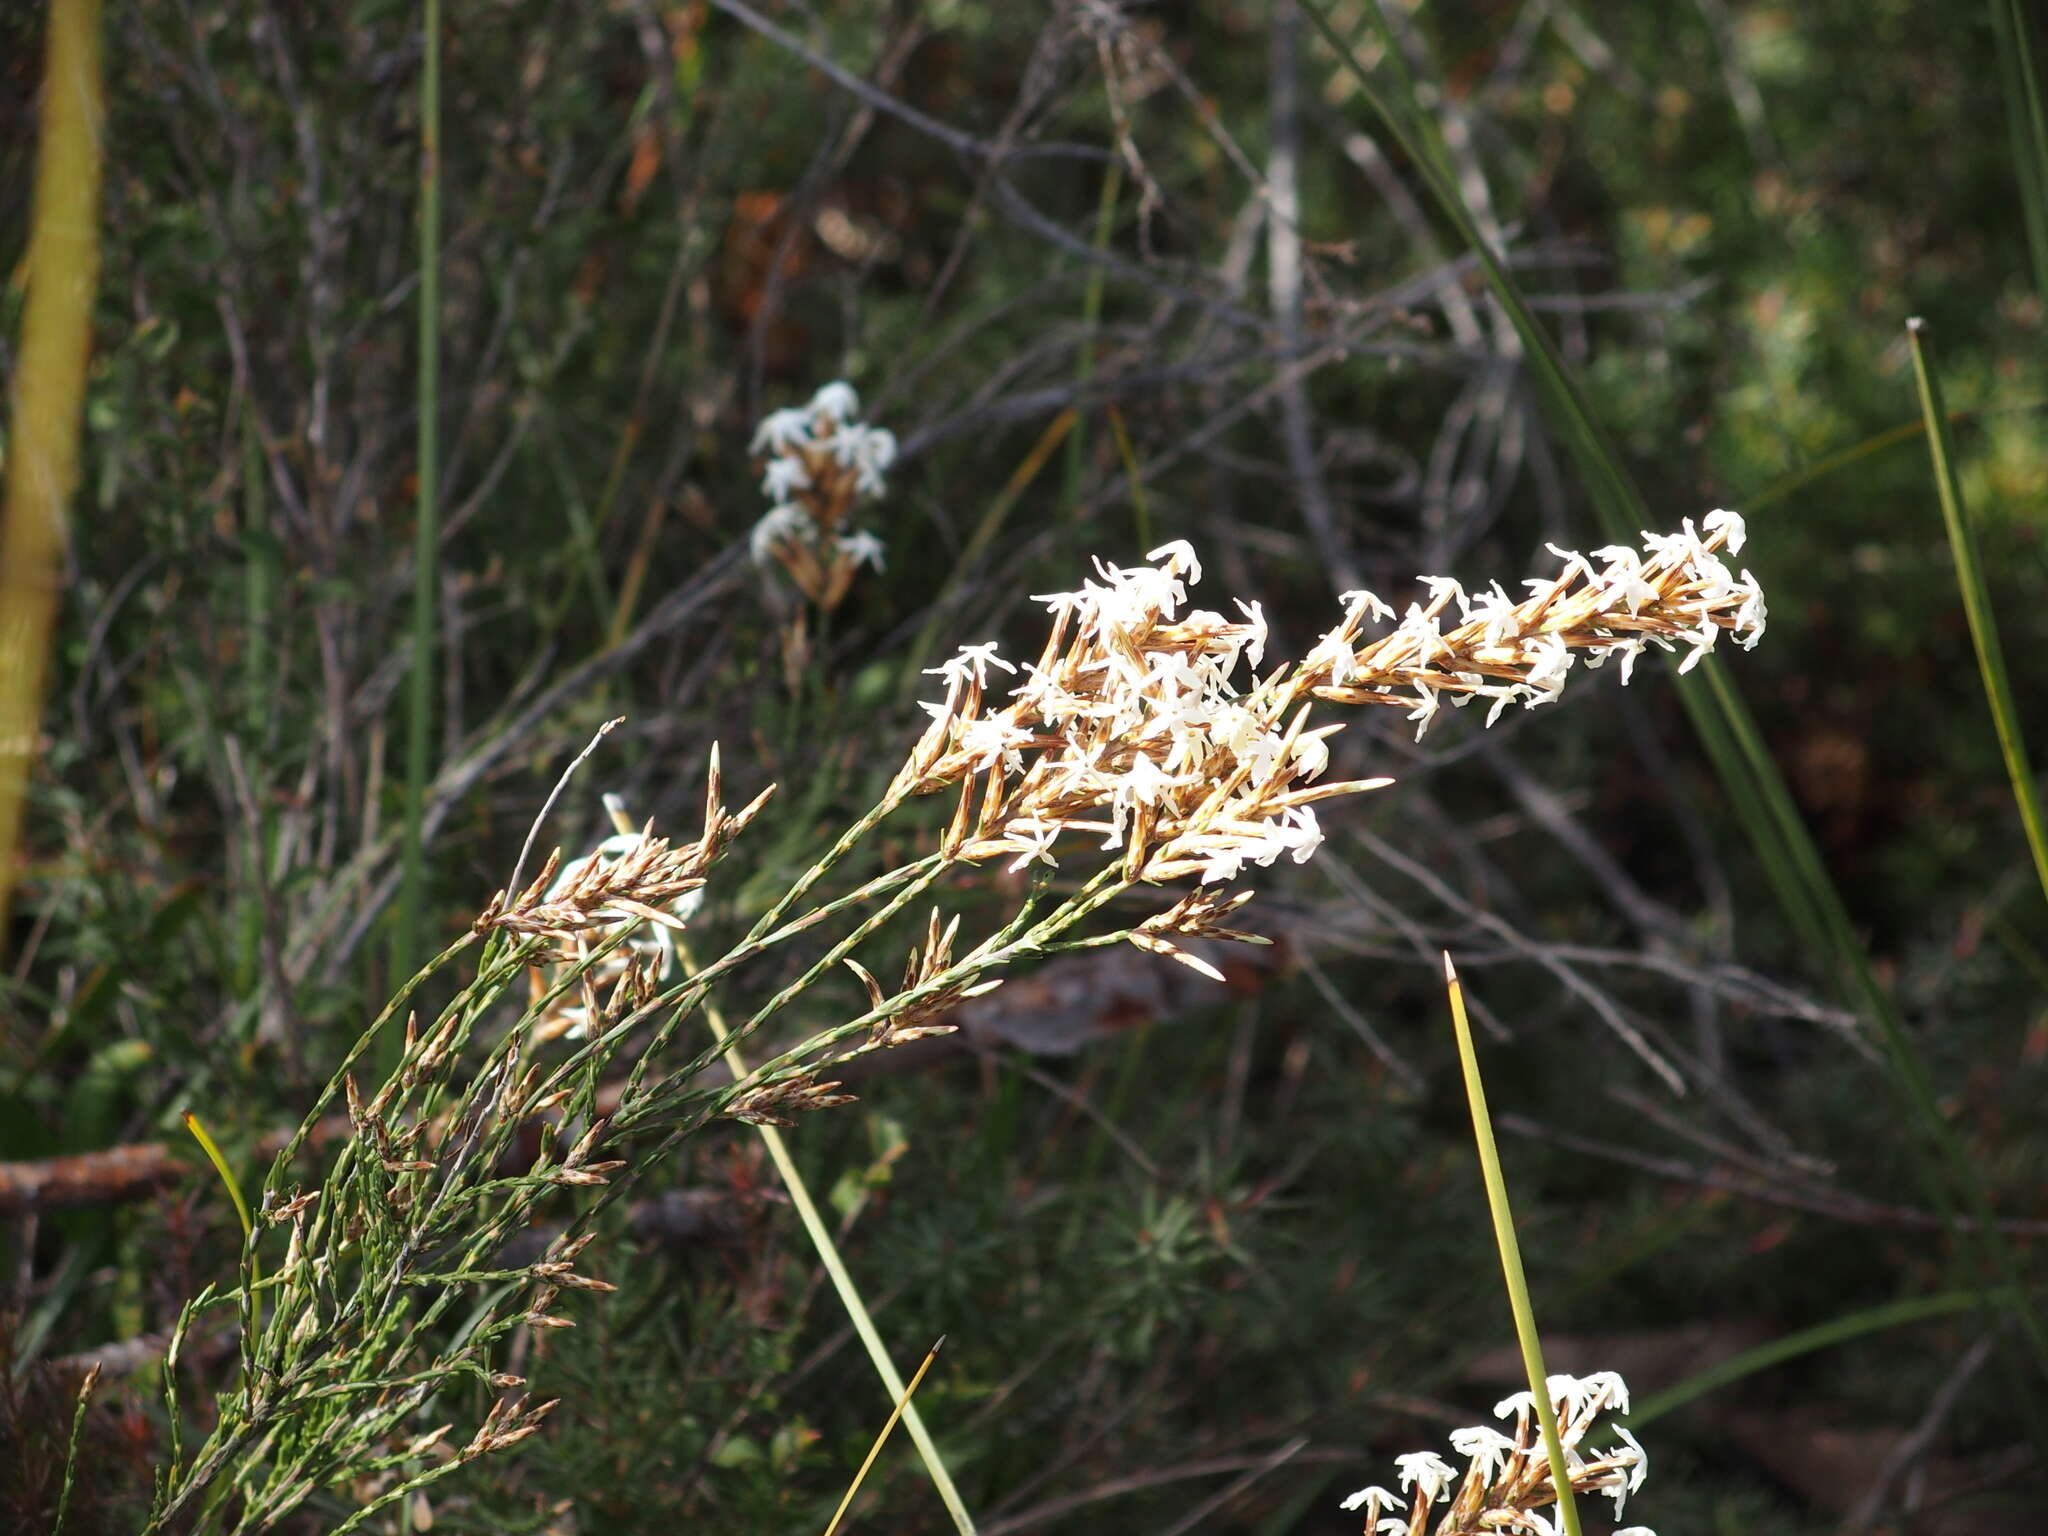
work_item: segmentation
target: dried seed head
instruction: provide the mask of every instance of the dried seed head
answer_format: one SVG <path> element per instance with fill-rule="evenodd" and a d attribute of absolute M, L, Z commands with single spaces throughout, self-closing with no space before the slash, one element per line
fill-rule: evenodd
<path fill-rule="evenodd" d="M 544 938 L 554 949 L 553 964 L 529 971 L 530 998 L 536 1005 L 558 990 L 571 969 L 580 967 L 576 987 L 547 1003 L 534 1026 L 540 1040 L 600 1033 L 652 1002 L 676 964 L 675 935 L 684 932 L 699 906 L 709 871 L 775 792 L 772 784 L 737 814 L 726 812 L 721 801 L 722 774 L 715 746 L 708 772 L 704 831 L 696 842 L 678 847 L 652 835 L 651 822 L 634 831 L 617 796 L 605 797 L 617 831 L 588 854 L 562 867 L 557 852 L 540 878 L 517 897 L 495 896 L 477 926 Z"/>
<path fill-rule="evenodd" d="M 856 1096 L 831 1092 L 841 1085 L 835 1082 L 818 1082 L 813 1074 L 805 1072 L 744 1091 L 734 1098 L 722 1113 L 751 1124 L 770 1124 L 785 1127 L 795 1125 L 793 1116 L 854 1102 Z"/>
<path fill-rule="evenodd" d="M 298 1194 L 265 1213 L 265 1220 L 274 1225 L 289 1221 L 297 1222 L 303 1215 L 320 1197 L 320 1190 L 314 1190 Z"/>

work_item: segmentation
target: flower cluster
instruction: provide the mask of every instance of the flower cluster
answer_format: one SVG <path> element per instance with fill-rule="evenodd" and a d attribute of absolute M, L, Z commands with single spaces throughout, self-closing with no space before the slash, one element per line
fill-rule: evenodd
<path fill-rule="evenodd" d="M 617 796 L 604 796 L 616 833 L 587 854 L 564 865 L 557 850 L 538 876 L 519 896 L 498 892 L 474 925 L 480 933 L 493 929 L 548 939 L 554 950 L 552 966 L 529 969 L 530 994 L 538 1003 L 570 967 L 584 966 L 575 991 L 556 998 L 535 1025 L 537 1039 L 580 1038 L 647 1000 L 675 968 L 675 939 L 699 907 L 709 868 L 761 809 L 772 790 L 762 794 L 736 814 L 723 808 L 718 752 L 714 746 L 708 774 L 704 835 L 696 842 L 679 846 L 652 835 L 652 824 L 633 829 Z"/>
<path fill-rule="evenodd" d="M 874 533 L 850 527 L 848 516 L 857 497 L 882 495 L 886 489 L 883 473 L 895 459 L 896 441 L 891 432 L 858 421 L 859 399 L 850 385 L 840 380 L 820 388 L 807 405 L 774 411 L 760 423 L 749 450 L 764 460 L 763 490 L 772 507 L 753 527 L 749 547 L 757 564 L 773 558 L 811 602 L 827 613 L 842 603 L 860 565 L 883 568 L 883 543 Z"/>
<path fill-rule="evenodd" d="M 1101 583 L 1036 599 L 1052 610 L 1053 627 L 1039 659 L 1019 670 L 989 645 L 970 646 L 934 672 L 946 680 L 946 700 L 923 706 L 934 718 L 897 779 L 905 793 L 923 793 L 958 784 L 959 800 L 943 851 L 969 861 L 1008 856 L 1015 868 L 1055 863 L 1054 842 L 1068 833 L 1095 836 L 1107 850 L 1121 850 L 1126 879 L 1161 882 L 1193 876 L 1205 882 L 1233 879 L 1244 864 L 1307 859 L 1322 841 L 1312 802 L 1385 784 L 1384 779 L 1314 785 L 1329 760 L 1324 740 L 1338 725 L 1307 729 L 1305 690 L 1288 688 L 1284 671 L 1241 696 L 1232 679 L 1242 661 L 1262 663 L 1268 630 L 1258 605 L 1240 603 L 1238 621 L 1201 609 L 1178 615 L 1200 568 L 1192 548 L 1181 541 L 1151 553 L 1161 564 L 1124 569 L 1097 563 Z M 1005 708 L 984 713 L 991 669 L 1020 677 Z"/>
<path fill-rule="evenodd" d="M 1378 1486 L 1363 1488 L 1343 1501 L 1344 1510 L 1365 1510 L 1365 1536 L 1425 1536 L 1438 1503 L 1450 1505 L 1434 1526 L 1434 1536 L 1476 1536 L 1482 1532 L 1521 1536 L 1557 1536 L 1557 1524 L 1541 1511 L 1558 1500 L 1531 1393 L 1522 1391 L 1495 1405 L 1496 1417 L 1513 1420 L 1512 1435 L 1484 1426 L 1456 1430 L 1449 1438 L 1453 1451 L 1468 1462 L 1462 1475 L 1435 1452 L 1416 1452 L 1396 1458 L 1401 1494 Z M 1606 1451 L 1579 1449 L 1587 1433 L 1602 1413 L 1629 1411 L 1628 1388 L 1618 1373 L 1600 1372 L 1582 1379 L 1556 1374 L 1547 1379 L 1573 1494 L 1596 1493 L 1612 1497 L 1619 1520 L 1628 1495 L 1639 1489 L 1648 1471 L 1646 1453 L 1628 1429 L 1615 1428 L 1623 1445 Z M 1613 1536 L 1654 1536 L 1646 1527 L 1630 1526 Z"/>
<path fill-rule="evenodd" d="M 1390 634 L 1360 648 L 1357 642 L 1366 618 L 1391 619 L 1394 611 L 1370 592 L 1346 593 L 1347 617 L 1304 660 L 1301 667 L 1315 696 L 1332 702 L 1392 704 L 1406 707 L 1420 739 L 1446 698 L 1459 708 L 1481 698 L 1490 700 L 1489 726 L 1511 702 L 1531 707 L 1556 699 L 1577 659 L 1593 669 L 1618 656 L 1624 685 L 1646 646 L 1687 653 L 1677 669 L 1683 674 L 1714 648 L 1722 633 L 1731 631 L 1746 650 L 1764 633 L 1766 614 L 1762 590 L 1749 571 L 1731 572 L 1719 553 L 1739 554 L 1746 536 L 1743 520 L 1733 511 L 1716 510 L 1703 519 L 1704 534 L 1687 518 L 1678 534 L 1643 533 L 1643 549 L 1614 545 L 1583 555 L 1549 546 L 1565 567 L 1555 579 L 1526 581 L 1530 596 L 1517 605 L 1497 583 L 1474 595 L 1446 577 L 1419 577 L 1430 598 L 1411 605 Z M 1446 630 L 1446 613 L 1455 603 L 1458 620 Z"/>
<path fill-rule="evenodd" d="M 1127 881 L 1232 881 L 1245 865 L 1307 860 L 1322 840 L 1312 803 L 1387 785 L 1385 778 L 1319 784 L 1337 725 L 1310 725 L 1314 702 L 1398 705 L 1425 730 L 1443 703 L 1490 699 L 1489 724 L 1512 702 L 1529 707 L 1555 699 L 1578 659 L 1593 667 L 1618 654 L 1624 681 L 1643 648 L 1688 649 L 1682 672 L 1730 631 L 1747 647 L 1763 633 L 1763 595 L 1749 572 L 1730 573 L 1718 551 L 1739 551 L 1745 532 L 1735 513 L 1714 512 L 1697 528 L 1583 556 L 1556 550 L 1566 567 L 1517 605 L 1496 585 L 1474 596 L 1446 577 L 1421 578 L 1428 592 L 1378 640 L 1362 639 L 1368 621 L 1395 621 L 1395 610 L 1369 591 L 1344 594 L 1344 617 L 1301 659 L 1259 677 L 1269 633 L 1258 603 L 1236 602 L 1237 618 L 1182 608 L 1201 567 L 1184 540 L 1150 552 L 1155 565 L 1123 568 L 1102 564 L 1080 590 L 1038 597 L 1052 612 L 1052 628 L 1039 659 L 1020 668 L 987 644 L 969 646 L 938 669 L 947 697 L 923 706 L 933 719 L 895 781 L 901 794 L 957 787 L 959 801 L 943 846 L 948 857 L 1053 865 L 1059 839 L 1084 834 L 1121 853 Z M 1002 708 L 989 708 L 992 672 L 1016 679 Z M 1241 663 L 1253 677 L 1239 688 Z"/>

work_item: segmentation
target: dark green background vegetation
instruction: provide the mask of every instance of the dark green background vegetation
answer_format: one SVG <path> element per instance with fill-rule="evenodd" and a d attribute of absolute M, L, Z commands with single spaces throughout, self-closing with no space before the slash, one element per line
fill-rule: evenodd
<path fill-rule="evenodd" d="M 627 716 L 548 830 L 571 850 L 603 836 L 598 788 L 682 830 L 716 739 L 739 801 L 773 779 L 782 794 L 712 887 L 705 925 L 739 925 L 875 794 L 919 725 L 917 668 L 966 640 L 1036 649 L 1036 593 L 1178 536 L 1204 551 L 1206 605 L 1261 599 L 1290 655 L 1335 620 L 1333 554 L 1399 602 L 1423 570 L 1514 584 L 1603 537 L 1485 286 L 1325 44 L 1267 4 L 778 6 L 772 20 L 885 95 L 1001 154 L 962 153 L 706 4 L 450 4 L 446 31 L 440 604 L 429 888 L 420 931 L 394 931 L 412 565 L 419 17 L 411 7 L 183 3 L 109 8 L 105 265 L 67 597 L 1 1001 L 0 1157 L 21 1160 L 171 1138 L 191 1108 L 242 1161 L 300 1113 L 409 956 L 460 930 L 504 879 L 548 784 L 604 718 Z M 1339 1532 L 1338 1498 L 1505 1396 L 1516 1368 L 1434 964 L 1449 947 L 1502 1036 L 1485 1049 L 1539 1313 L 1562 1369 L 1622 1368 L 1641 1398 L 1757 1342 L 1975 1280 L 1914 1177 L 1920 1146 L 1825 964 L 1787 922 L 1658 662 L 1577 679 L 1561 709 L 1445 721 L 1418 749 L 1390 711 L 1343 733 L 1338 769 L 1402 782 L 1326 816 L 1330 846 L 1259 883 L 1285 962 L 1204 1005 L 1107 1029 L 1071 1058 L 996 1048 L 882 1076 L 793 1135 L 901 1363 L 949 1337 L 918 1399 L 985 1530 Z M 1982 697 L 1918 424 L 1904 319 L 1929 320 L 2023 714 L 2038 718 L 2043 674 L 2044 339 L 1993 28 L 1982 7 L 1850 0 L 1471 0 L 1394 13 L 1464 173 L 1665 529 L 1722 504 L 1745 510 L 1772 627 L 1731 666 L 1998 1212 L 2044 1220 L 2047 930 Z M 620 1285 L 527 1361 L 537 1390 L 566 1399 L 543 1435 L 433 1495 L 437 1531 L 818 1530 L 888 1409 L 749 1131 L 702 1138 L 642 1192 L 689 1191 L 713 1217 L 683 1237 L 621 1222 L 597 1271 Z M 1663 1534 L 2024 1530 L 2039 1517 L 2044 1386 L 2013 1332 L 1970 1310 L 1862 1335 L 1731 1383 L 1646 1431 L 1653 1474 L 1630 1514 Z M 44 1529 L 70 1400 L 41 1367 L 162 1328 L 237 1252 L 226 1197 L 200 1171 L 146 1200 L 15 1222 L 0 1245 L 15 1390 L 0 1428 L 0 1526 Z M 869 523 L 890 549 L 787 678 L 788 588 L 750 571 L 666 627 L 661 605 L 764 510 L 745 445 L 759 416 L 843 375 L 906 449 Z M 148 1371 L 102 1395 L 76 1529 L 127 1529 L 165 1439 Z M 39 18 L 10 6 L 0 62 L 0 274 L 24 249 Z M 1261 199 L 1292 139 L 1306 271 L 1299 335 L 1274 315 Z M 862 1530 L 945 1528 L 901 1443 L 871 1477 Z M 1677 1097 L 1603 1024 L 1586 991 L 1688 1063 Z M 1068 406 L 1079 425 L 1013 498 L 1004 488 Z M 1292 123 L 1272 65 L 1280 28 L 1300 51 Z M 1308 965 L 1401 1061 L 1392 1071 L 1332 1007 Z M 559 698 L 544 692 L 629 634 L 638 642 Z M 230 1349 L 187 1359 L 194 1385 L 229 1381 Z M 948 899 L 988 914 L 1007 898 L 995 876 Z M 1288 455 L 1290 369 L 1313 463 Z M 319 1497 L 302 1528 L 334 1524 L 357 1490 Z M 1899 1433 L 1926 1426 L 1910 1465 L 1880 1466 Z"/>

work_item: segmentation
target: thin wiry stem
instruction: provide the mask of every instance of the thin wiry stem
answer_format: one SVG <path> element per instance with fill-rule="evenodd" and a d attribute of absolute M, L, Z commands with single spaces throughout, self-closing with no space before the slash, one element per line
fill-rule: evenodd
<path fill-rule="evenodd" d="M 417 411 L 416 528 L 407 707 L 406 789 L 399 916 L 393 935 L 393 974 L 411 973 L 425 883 L 423 831 L 428 785 L 438 583 L 439 535 L 438 397 L 440 292 L 439 254 L 442 165 L 440 120 L 441 0 L 424 0 L 424 49 L 419 106 L 421 120 Z"/>

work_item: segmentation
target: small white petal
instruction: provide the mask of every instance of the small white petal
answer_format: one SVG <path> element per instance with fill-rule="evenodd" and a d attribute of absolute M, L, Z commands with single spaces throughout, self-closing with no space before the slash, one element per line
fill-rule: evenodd
<path fill-rule="evenodd" d="M 849 383 L 842 380 L 829 383 L 819 389 L 809 403 L 808 411 L 833 417 L 842 422 L 850 421 L 858 415 L 860 407 L 857 393 Z"/>
<path fill-rule="evenodd" d="M 855 530 L 838 538 L 838 547 L 855 565 L 866 564 L 881 573 L 885 568 L 883 541 L 869 530 Z"/>
<path fill-rule="evenodd" d="M 1368 1522 L 1375 1519 L 1382 1511 L 1401 1507 L 1406 1501 L 1383 1487 L 1370 1486 L 1359 1490 L 1346 1498 L 1340 1506 L 1346 1510 L 1365 1509 Z"/>
<path fill-rule="evenodd" d="M 805 443 L 810 440 L 810 411 L 798 408 L 787 408 L 773 412 L 761 421 L 750 443 L 750 452 L 756 454 L 766 451 L 778 451 L 789 445 Z"/>
<path fill-rule="evenodd" d="M 811 538 L 815 532 L 815 526 L 806 514 L 794 506 L 785 505 L 773 508 L 756 522 L 749 536 L 750 555 L 756 564 L 765 564 L 772 554 L 775 546 L 785 540 Z"/>
<path fill-rule="evenodd" d="M 1405 1489 L 1412 1486 L 1420 1491 L 1427 1502 L 1434 1503 L 1446 1496 L 1448 1486 L 1456 1475 L 1453 1468 L 1436 1453 L 1425 1451 L 1402 1455 L 1396 1458 L 1400 1484 Z"/>
<path fill-rule="evenodd" d="M 1745 521 L 1740 514 L 1728 509 L 1715 509 L 1702 520 L 1702 527 L 1709 534 L 1726 529 L 1725 547 L 1731 555 L 1739 555 L 1747 538 Z"/>
<path fill-rule="evenodd" d="M 1163 561 L 1167 570 L 1176 575 L 1184 576 L 1189 583 L 1199 583 L 1202 575 L 1199 561 L 1191 544 L 1185 540 L 1175 540 L 1148 552 L 1146 558 L 1153 561 Z"/>
<path fill-rule="evenodd" d="M 762 492 L 774 503 L 786 502 L 795 490 L 809 488 L 812 482 L 808 471 L 802 460 L 793 456 L 780 456 L 770 461 L 764 474 Z"/>

